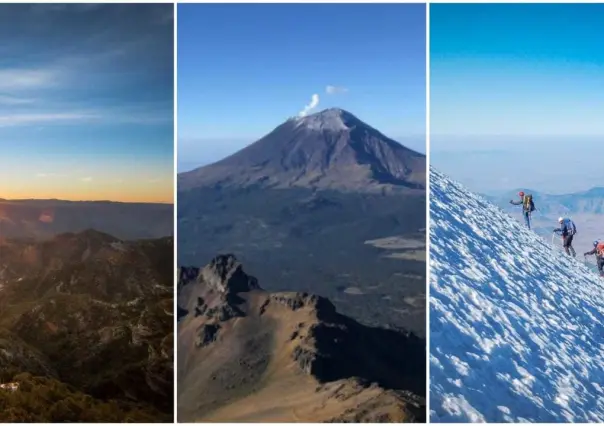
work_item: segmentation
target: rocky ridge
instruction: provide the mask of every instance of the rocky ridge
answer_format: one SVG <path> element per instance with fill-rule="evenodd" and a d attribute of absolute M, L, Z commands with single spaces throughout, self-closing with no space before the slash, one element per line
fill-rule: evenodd
<path fill-rule="evenodd" d="M 183 383 L 178 392 L 184 394 L 183 403 L 197 393 L 207 392 L 203 384 L 209 378 L 208 386 L 221 396 L 217 404 L 226 406 L 235 396 L 260 394 L 279 385 L 278 380 L 273 383 L 265 383 L 267 371 L 272 371 L 271 377 L 281 377 L 284 382 L 299 374 L 305 375 L 317 385 L 312 392 L 326 399 L 336 398 L 323 393 L 334 383 L 357 389 L 362 401 L 370 388 L 372 393 L 379 389 L 377 398 L 395 398 L 403 408 L 398 417 L 417 420 L 424 417 L 422 396 L 425 391 L 423 368 L 425 361 L 425 342 L 410 333 L 367 327 L 338 313 L 332 303 L 326 298 L 302 292 L 266 292 L 259 285 L 256 279 L 247 275 L 235 255 L 219 255 L 203 268 L 179 268 L 179 302 L 184 314 L 179 325 L 179 346 L 182 350 L 182 367 L 178 370 Z M 186 420 L 198 415 L 202 418 L 217 408 L 201 403 L 202 410 L 186 408 L 179 410 Z M 355 408 L 343 404 L 341 413 L 321 421 L 358 415 Z M 237 363 L 238 367 L 230 369 L 228 377 L 223 377 L 223 366 Z M 216 353 L 229 354 L 217 358 Z"/>

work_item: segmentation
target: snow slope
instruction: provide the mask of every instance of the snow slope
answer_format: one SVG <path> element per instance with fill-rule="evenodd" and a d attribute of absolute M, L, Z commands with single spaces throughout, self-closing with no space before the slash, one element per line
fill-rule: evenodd
<path fill-rule="evenodd" d="M 578 261 L 570 258 L 520 224 L 521 217 L 514 218 L 432 168 L 430 176 L 431 241 L 430 316 L 430 414 L 432 422 L 604 422 L 604 281 Z"/>

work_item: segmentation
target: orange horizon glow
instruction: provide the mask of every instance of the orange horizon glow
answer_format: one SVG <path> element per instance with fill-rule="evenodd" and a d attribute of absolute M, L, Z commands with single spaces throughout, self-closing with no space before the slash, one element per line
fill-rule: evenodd
<path fill-rule="evenodd" d="M 148 204 L 175 204 L 174 200 L 167 201 L 163 200 L 154 200 L 142 199 L 138 200 L 134 199 L 110 199 L 106 198 L 98 199 L 91 199 L 93 198 L 84 199 L 60 197 L 21 197 L 17 198 L 7 197 L 0 194 L 0 202 L 37 201 L 51 200 L 73 202 L 109 202 L 129 204 L 135 204 L 139 203 Z"/>
<path fill-rule="evenodd" d="M 144 203 L 175 204 L 172 182 L 165 184 L 158 184 L 152 188 L 148 186 L 129 188 L 126 186 L 117 191 L 115 188 L 90 188 L 89 190 L 71 189 L 66 188 L 60 192 L 39 190 L 38 191 L 24 190 L 25 188 L 18 190 L 10 190 L 0 185 L 0 199 L 8 201 L 39 200 L 54 200 L 86 202 L 103 201 L 129 203 Z"/>

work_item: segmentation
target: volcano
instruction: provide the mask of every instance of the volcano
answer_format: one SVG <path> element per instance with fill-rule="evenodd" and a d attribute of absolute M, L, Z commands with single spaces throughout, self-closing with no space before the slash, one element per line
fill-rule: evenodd
<path fill-rule="evenodd" d="M 226 187 L 301 188 L 324 189 L 352 192 L 407 191 L 423 192 L 425 188 L 426 166 L 425 156 L 406 147 L 391 139 L 345 110 L 332 108 L 304 117 L 290 118 L 258 141 L 220 161 L 179 175 L 179 191 L 202 187 Z"/>

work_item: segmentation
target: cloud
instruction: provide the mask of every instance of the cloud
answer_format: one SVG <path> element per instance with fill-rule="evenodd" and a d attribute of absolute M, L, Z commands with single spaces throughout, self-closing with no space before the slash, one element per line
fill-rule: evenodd
<path fill-rule="evenodd" d="M 0 68 L 0 132 L 9 132 L 15 127 L 31 127 L 33 132 L 43 125 L 46 129 L 59 125 L 87 125 L 132 127 L 153 126 L 173 125 L 173 20 L 174 4 L 93 4 L 66 4 L 2 5 L 0 16 L 0 32 L 11 34 L 11 43 L 0 44 Z M 31 12 L 40 12 L 38 17 Z"/>
<path fill-rule="evenodd" d="M 302 111 L 300 111 L 299 116 L 302 117 L 306 116 L 309 112 L 317 107 L 319 103 L 319 95 L 317 94 L 313 94 L 311 98 L 311 102 L 309 104 L 304 107 Z"/>
<path fill-rule="evenodd" d="M 33 99 L 23 98 L 5 95 L 0 95 L 0 105 L 9 106 L 23 105 L 30 104 L 34 103 L 36 101 Z"/>
<path fill-rule="evenodd" d="M 26 125 L 45 122 L 44 123 L 61 121 L 62 122 L 73 122 L 89 120 L 99 118 L 100 115 L 83 113 L 37 113 L 35 114 L 18 114 L 0 115 L 0 127 L 4 127 Z"/>
<path fill-rule="evenodd" d="M 173 123 L 174 117 L 173 110 L 155 108 L 153 111 L 142 111 L 146 107 L 142 107 L 137 110 L 132 108 L 118 108 L 108 111 L 103 116 L 106 122 L 114 124 L 154 125 L 170 124 Z"/>
<path fill-rule="evenodd" d="M 50 178 L 63 177 L 68 176 L 65 174 L 52 172 L 46 173 L 47 172 L 36 173 L 36 177 L 41 178 Z"/>
<path fill-rule="evenodd" d="M 91 177 L 85 177 L 80 180 L 83 182 L 90 182 L 94 179 Z"/>
<path fill-rule="evenodd" d="M 149 126 L 169 124 L 173 123 L 173 113 L 170 111 L 164 111 L 138 112 L 130 108 L 109 108 L 104 110 L 85 112 L 70 112 L 72 111 L 49 113 L 44 112 L 34 113 L 12 114 L 3 114 L 0 109 L 0 127 L 10 127 L 26 125 L 47 124 L 68 124 L 89 123 L 91 122 L 114 125 L 136 125 Z M 0 97 L 0 107 L 2 102 Z"/>
<path fill-rule="evenodd" d="M 344 87 L 340 87 L 331 85 L 327 85 L 325 89 L 326 93 L 330 95 L 339 94 L 345 93 L 348 92 L 348 89 Z"/>
<path fill-rule="evenodd" d="M 49 70 L 38 70 L 16 69 L 0 69 L 0 89 L 6 90 L 25 89 L 37 89 L 52 86 L 57 83 L 57 76 L 56 72 Z"/>

